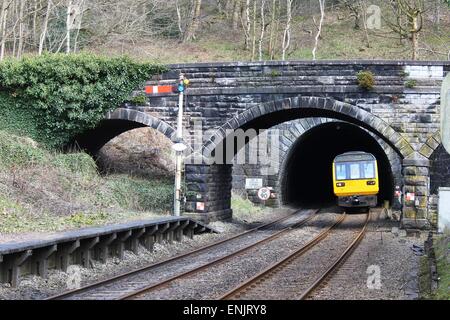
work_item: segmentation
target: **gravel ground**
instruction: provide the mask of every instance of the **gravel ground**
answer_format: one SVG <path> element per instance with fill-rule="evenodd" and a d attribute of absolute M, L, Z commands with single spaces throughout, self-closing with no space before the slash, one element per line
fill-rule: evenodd
<path fill-rule="evenodd" d="M 398 223 L 381 219 L 371 223 L 367 233 L 360 245 L 327 283 L 313 294 L 312 299 L 417 299 L 417 276 L 420 258 L 411 248 L 415 245 L 422 247 L 425 233 L 419 237 L 407 237 L 405 230 L 397 230 Z M 113 257 L 104 264 L 94 262 L 93 268 L 89 269 L 74 266 L 66 273 L 56 270 L 50 270 L 48 279 L 30 275 L 24 276 L 18 288 L 11 288 L 6 284 L 0 284 L 0 299 L 41 299 L 68 289 L 68 280 L 74 272 L 80 276 L 81 286 L 138 268 L 148 264 L 164 260 L 174 255 L 188 251 L 225 238 L 261 223 L 275 219 L 293 210 L 284 210 L 275 210 L 266 216 L 257 218 L 253 221 L 235 221 L 231 223 L 215 222 L 211 225 L 221 231 L 221 234 L 207 234 L 196 236 L 192 239 L 183 238 L 183 242 L 170 244 L 155 244 L 155 250 L 151 254 L 142 248 L 138 255 L 126 251 L 124 261 Z M 205 271 L 189 278 L 175 281 L 169 286 L 140 298 L 145 299 L 195 299 L 216 298 L 287 253 L 313 237 L 333 220 L 333 216 L 320 214 L 306 225 L 291 232 L 287 235 L 265 244 L 264 249 L 254 249 L 237 259 L 230 260 L 215 266 L 212 271 Z M 378 289 L 376 281 L 370 290 L 367 284 L 369 266 L 380 266 L 381 285 Z M 284 279 L 278 279 L 291 289 L 298 283 Z M 267 292 L 273 292 L 271 287 Z M 257 237 L 263 236 L 262 232 Z"/>
<path fill-rule="evenodd" d="M 212 226 L 222 232 L 221 234 L 210 234 L 196 235 L 193 239 L 183 238 L 182 243 L 176 242 L 169 244 L 155 244 L 154 251 L 149 252 L 141 247 L 138 256 L 126 250 L 124 259 L 110 258 L 105 264 L 94 262 L 93 268 L 88 269 L 77 266 L 71 266 L 67 273 L 56 270 L 49 270 L 49 275 L 47 279 L 32 275 L 26 275 L 21 277 L 21 282 L 17 288 L 11 288 L 9 284 L 0 284 L 0 299 L 41 299 L 68 290 L 68 279 L 73 279 L 74 274 L 77 280 L 79 279 L 81 285 L 86 285 L 90 283 L 142 267 L 149 264 L 164 260 L 175 255 L 192 250 L 228 237 L 258 224 L 273 220 L 280 217 L 293 212 L 294 210 L 287 208 L 283 209 L 274 210 L 263 217 L 259 216 L 257 220 L 251 220 L 244 224 L 242 221 L 224 222 L 219 221 L 211 223 Z M 33 238 L 38 235 L 31 235 Z"/>
<path fill-rule="evenodd" d="M 337 227 L 332 229 L 329 235 L 309 250 L 302 255 L 297 256 L 288 263 L 276 269 L 276 271 L 267 275 L 264 280 L 252 286 L 248 287 L 237 296 L 235 298 L 251 300 L 255 299 L 282 300 L 297 300 L 300 296 L 316 279 L 321 274 L 329 267 L 330 263 L 336 259 L 352 240 L 357 232 L 363 224 L 366 215 L 349 215 Z M 301 247 L 300 243 L 292 249 L 297 249 Z"/>
<path fill-rule="evenodd" d="M 323 228 L 332 224 L 337 218 L 337 214 L 331 213 L 323 213 L 319 214 L 302 227 L 293 230 L 276 239 L 258 246 L 240 255 L 210 267 L 203 271 L 193 274 L 187 278 L 179 279 L 162 288 L 138 297 L 141 299 L 216 299 L 226 292 L 243 281 L 264 269 L 269 265 L 277 261 L 321 232 Z"/>
<path fill-rule="evenodd" d="M 159 266 L 156 266 L 152 268 L 103 285 L 91 288 L 64 298 L 69 299 L 116 299 L 127 293 L 131 293 L 137 289 L 150 285 L 152 285 L 186 271 L 190 271 L 207 263 L 223 257 L 238 250 L 246 247 L 277 232 L 281 226 L 285 224 L 290 225 L 304 219 L 306 211 L 301 214 L 291 216 L 286 220 L 281 223 L 277 223 L 278 227 L 275 226 L 236 238 L 222 244 L 194 254 L 174 260 Z"/>
<path fill-rule="evenodd" d="M 422 247 L 426 236 L 425 232 L 418 237 L 407 237 L 405 230 L 397 230 L 398 223 L 382 220 L 371 223 L 369 230 L 360 244 L 352 254 L 327 283 L 324 287 L 316 291 L 311 299 L 355 299 L 359 300 L 366 299 L 376 300 L 407 299 L 418 299 L 418 286 L 417 282 L 420 256 L 415 254 L 412 248 L 413 244 Z M 368 277 L 376 275 L 378 266 L 380 273 L 380 281 L 368 281 Z"/>

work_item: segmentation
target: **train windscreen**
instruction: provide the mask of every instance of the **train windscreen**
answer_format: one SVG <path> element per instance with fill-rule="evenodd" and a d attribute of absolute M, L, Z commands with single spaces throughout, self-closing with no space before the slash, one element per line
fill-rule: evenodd
<path fill-rule="evenodd" d="M 357 162 L 340 162 L 335 164 L 336 180 L 346 180 L 367 179 L 375 179 L 375 163 L 372 161 L 359 161 Z"/>

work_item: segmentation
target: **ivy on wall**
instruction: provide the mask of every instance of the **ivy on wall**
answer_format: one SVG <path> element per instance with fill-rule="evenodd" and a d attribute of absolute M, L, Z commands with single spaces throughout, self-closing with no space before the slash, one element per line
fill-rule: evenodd
<path fill-rule="evenodd" d="M 107 112 L 116 108 L 130 97 L 132 91 L 140 86 L 153 75 L 165 71 L 165 67 L 155 64 L 134 62 L 127 57 L 113 58 L 102 57 L 90 54 L 78 54 L 74 55 L 58 54 L 46 54 L 41 56 L 26 57 L 20 60 L 14 59 L 8 59 L 0 63 L 0 128 L 20 134 L 29 136 L 41 143 L 50 147 L 60 147 L 68 143 L 72 138 L 86 130 L 95 127 Z"/>

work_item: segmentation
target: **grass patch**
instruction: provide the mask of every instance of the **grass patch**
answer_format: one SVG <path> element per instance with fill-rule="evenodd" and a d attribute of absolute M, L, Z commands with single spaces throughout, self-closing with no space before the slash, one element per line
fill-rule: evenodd
<path fill-rule="evenodd" d="M 31 139 L 0 131 L 0 233 L 6 234 L 24 232 L 57 231 L 145 217 L 168 214 L 171 210 L 173 195 L 173 185 L 171 180 L 164 179 L 154 180 L 139 178 L 124 174 L 102 176 L 98 174 L 95 162 L 90 156 L 82 152 L 65 154 L 47 150 Z"/>
<path fill-rule="evenodd" d="M 439 275 L 439 285 L 437 290 L 434 294 L 434 299 L 446 300 L 450 300 L 450 235 L 448 233 L 437 238 L 435 244 L 435 250 L 437 266 L 437 270 Z"/>
<path fill-rule="evenodd" d="M 434 247 L 436 258 L 437 269 L 439 280 L 437 289 L 432 293 L 430 285 L 431 283 L 431 278 L 427 255 L 420 258 L 420 272 L 419 283 L 421 299 L 432 300 L 450 300 L 450 234 L 446 233 L 446 234 L 436 237 L 434 241 Z"/>
<path fill-rule="evenodd" d="M 261 217 L 265 215 L 266 211 L 264 207 L 258 206 L 249 200 L 244 198 L 239 195 L 233 193 L 231 200 L 231 207 L 233 211 L 233 218 L 237 220 L 244 221 L 252 221 Z"/>

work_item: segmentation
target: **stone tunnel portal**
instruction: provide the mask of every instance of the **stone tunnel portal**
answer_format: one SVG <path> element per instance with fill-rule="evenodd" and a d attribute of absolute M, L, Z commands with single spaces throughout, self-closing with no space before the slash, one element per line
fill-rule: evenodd
<path fill-rule="evenodd" d="M 371 153 L 377 158 L 380 184 L 380 191 L 378 195 L 379 205 L 385 200 L 392 201 L 394 190 L 393 176 L 390 163 L 384 151 L 376 140 L 364 130 L 355 125 L 342 122 L 333 122 L 320 125 L 311 129 L 298 138 L 288 154 L 281 178 L 282 203 L 291 205 L 316 207 L 336 204 L 336 199 L 333 192 L 332 177 L 332 161 L 336 155 L 350 151 L 363 151 Z"/>

